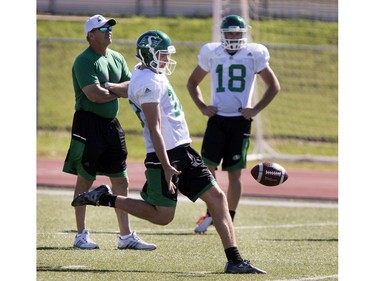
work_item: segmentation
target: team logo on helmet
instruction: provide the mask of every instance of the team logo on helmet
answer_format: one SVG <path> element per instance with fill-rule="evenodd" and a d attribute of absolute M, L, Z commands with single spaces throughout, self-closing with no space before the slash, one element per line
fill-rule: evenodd
<path fill-rule="evenodd" d="M 174 70 L 177 62 L 168 57 L 168 60 L 163 59 L 163 60 L 160 59 L 161 55 L 170 55 L 175 53 L 176 51 L 168 35 L 158 30 L 151 30 L 141 35 L 137 41 L 137 51 L 136 58 L 140 60 L 144 64 L 148 67 L 154 69 L 158 73 L 163 73 L 170 76 Z"/>
<path fill-rule="evenodd" d="M 146 36 L 148 37 L 144 37 L 140 40 L 139 45 L 147 46 L 155 48 L 156 47 L 163 41 L 160 37 L 154 36 Z"/>

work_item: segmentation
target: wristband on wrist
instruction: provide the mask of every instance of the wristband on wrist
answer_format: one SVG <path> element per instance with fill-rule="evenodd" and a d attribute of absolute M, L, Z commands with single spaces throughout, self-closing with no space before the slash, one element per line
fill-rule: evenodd
<path fill-rule="evenodd" d="M 104 88 L 109 89 L 109 87 L 110 87 L 108 82 L 105 82 L 104 84 Z"/>

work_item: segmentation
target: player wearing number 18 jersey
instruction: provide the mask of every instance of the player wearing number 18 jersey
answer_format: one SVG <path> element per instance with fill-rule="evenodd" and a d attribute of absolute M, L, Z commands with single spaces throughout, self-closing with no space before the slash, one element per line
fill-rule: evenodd
<path fill-rule="evenodd" d="M 270 56 L 268 50 L 264 45 L 247 42 L 247 26 L 243 19 L 235 14 L 223 18 L 221 25 L 221 43 L 207 43 L 202 47 L 198 56 L 198 64 L 188 79 L 187 88 L 193 100 L 202 113 L 209 117 L 202 145 L 202 158 L 215 177 L 215 171 L 221 163 L 223 171 L 228 171 L 228 186 L 227 197 L 230 215 L 233 220 L 240 198 L 242 190 L 241 177 L 241 170 L 246 168 L 246 157 L 249 145 L 252 118 L 255 116 L 269 104 L 280 90 L 278 79 L 269 65 Z M 266 90 L 261 98 L 256 104 L 252 106 L 252 99 L 257 74 L 261 77 L 266 86 Z M 203 97 L 199 85 L 209 72 L 211 80 L 211 104 L 207 105 Z M 207 213 L 198 220 L 195 232 L 200 233 L 205 232 L 212 223 L 212 219 L 208 208 Z"/>
<path fill-rule="evenodd" d="M 216 115 L 231 117 L 238 116 L 242 116 L 242 108 L 251 108 L 251 100 L 256 78 L 255 74 L 267 67 L 269 58 L 269 53 L 265 46 L 258 44 L 250 43 L 237 51 L 236 54 L 230 54 L 224 49 L 221 43 L 208 43 L 202 47 L 198 57 L 198 65 L 205 71 L 210 73 L 211 81 L 211 105 L 217 108 Z"/>

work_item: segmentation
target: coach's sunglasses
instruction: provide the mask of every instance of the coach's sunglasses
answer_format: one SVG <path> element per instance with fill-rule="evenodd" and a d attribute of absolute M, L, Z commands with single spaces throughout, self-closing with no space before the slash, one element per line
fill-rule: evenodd
<path fill-rule="evenodd" d="M 107 26 L 109 27 L 102 27 L 97 29 L 91 30 L 94 31 L 98 30 L 103 33 L 104 33 L 108 31 L 112 31 L 112 26 Z"/>

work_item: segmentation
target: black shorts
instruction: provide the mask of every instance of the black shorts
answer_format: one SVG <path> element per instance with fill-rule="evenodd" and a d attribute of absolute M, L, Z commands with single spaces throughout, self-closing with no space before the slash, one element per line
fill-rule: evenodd
<path fill-rule="evenodd" d="M 250 143 L 251 124 L 252 120 L 247 120 L 241 116 L 237 117 L 226 117 L 215 115 L 208 119 L 207 126 L 203 140 L 201 153 L 204 161 L 207 165 L 218 167 L 222 160 L 222 170 L 226 171 L 242 169 L 246 168 L 247 159 L 247 153 Z"/>
<path fill-rule="evenodd" d="M 64 164 L 63 171 L 72 174 L 78 174 L 88 180 L 95 180 L 97 175 L 105 175 L 111 177 L 127 177 L 126 169 L 127 149 L 125 139 L 125 134 L 117 118 L 104 118 L 90 112 L 82 111 L 76 111 L 74 115 L 72 130 L 72 136 L 70 146 Z"/>
<path fill-rule="evenodd" d="M 143 199 L 153 205 L 160 206 L 175 207 L 177 203 L 177 194 L 180 192 L 194 202 L 206 191 L 216 184 L 216 182 L 213 176 L 196 151 L 188 144 L 177 147 L 171 150 L 167 151 L 171 165 L 181 172 L 180 176 L 176 176 L 172 179 L 178 190 L 175 194 L 170 194 L 161 164 L 156 155 L 156 153 L 148 153 L 145 160 L 146 172 L 146 182 L 141 193 Z"/>

